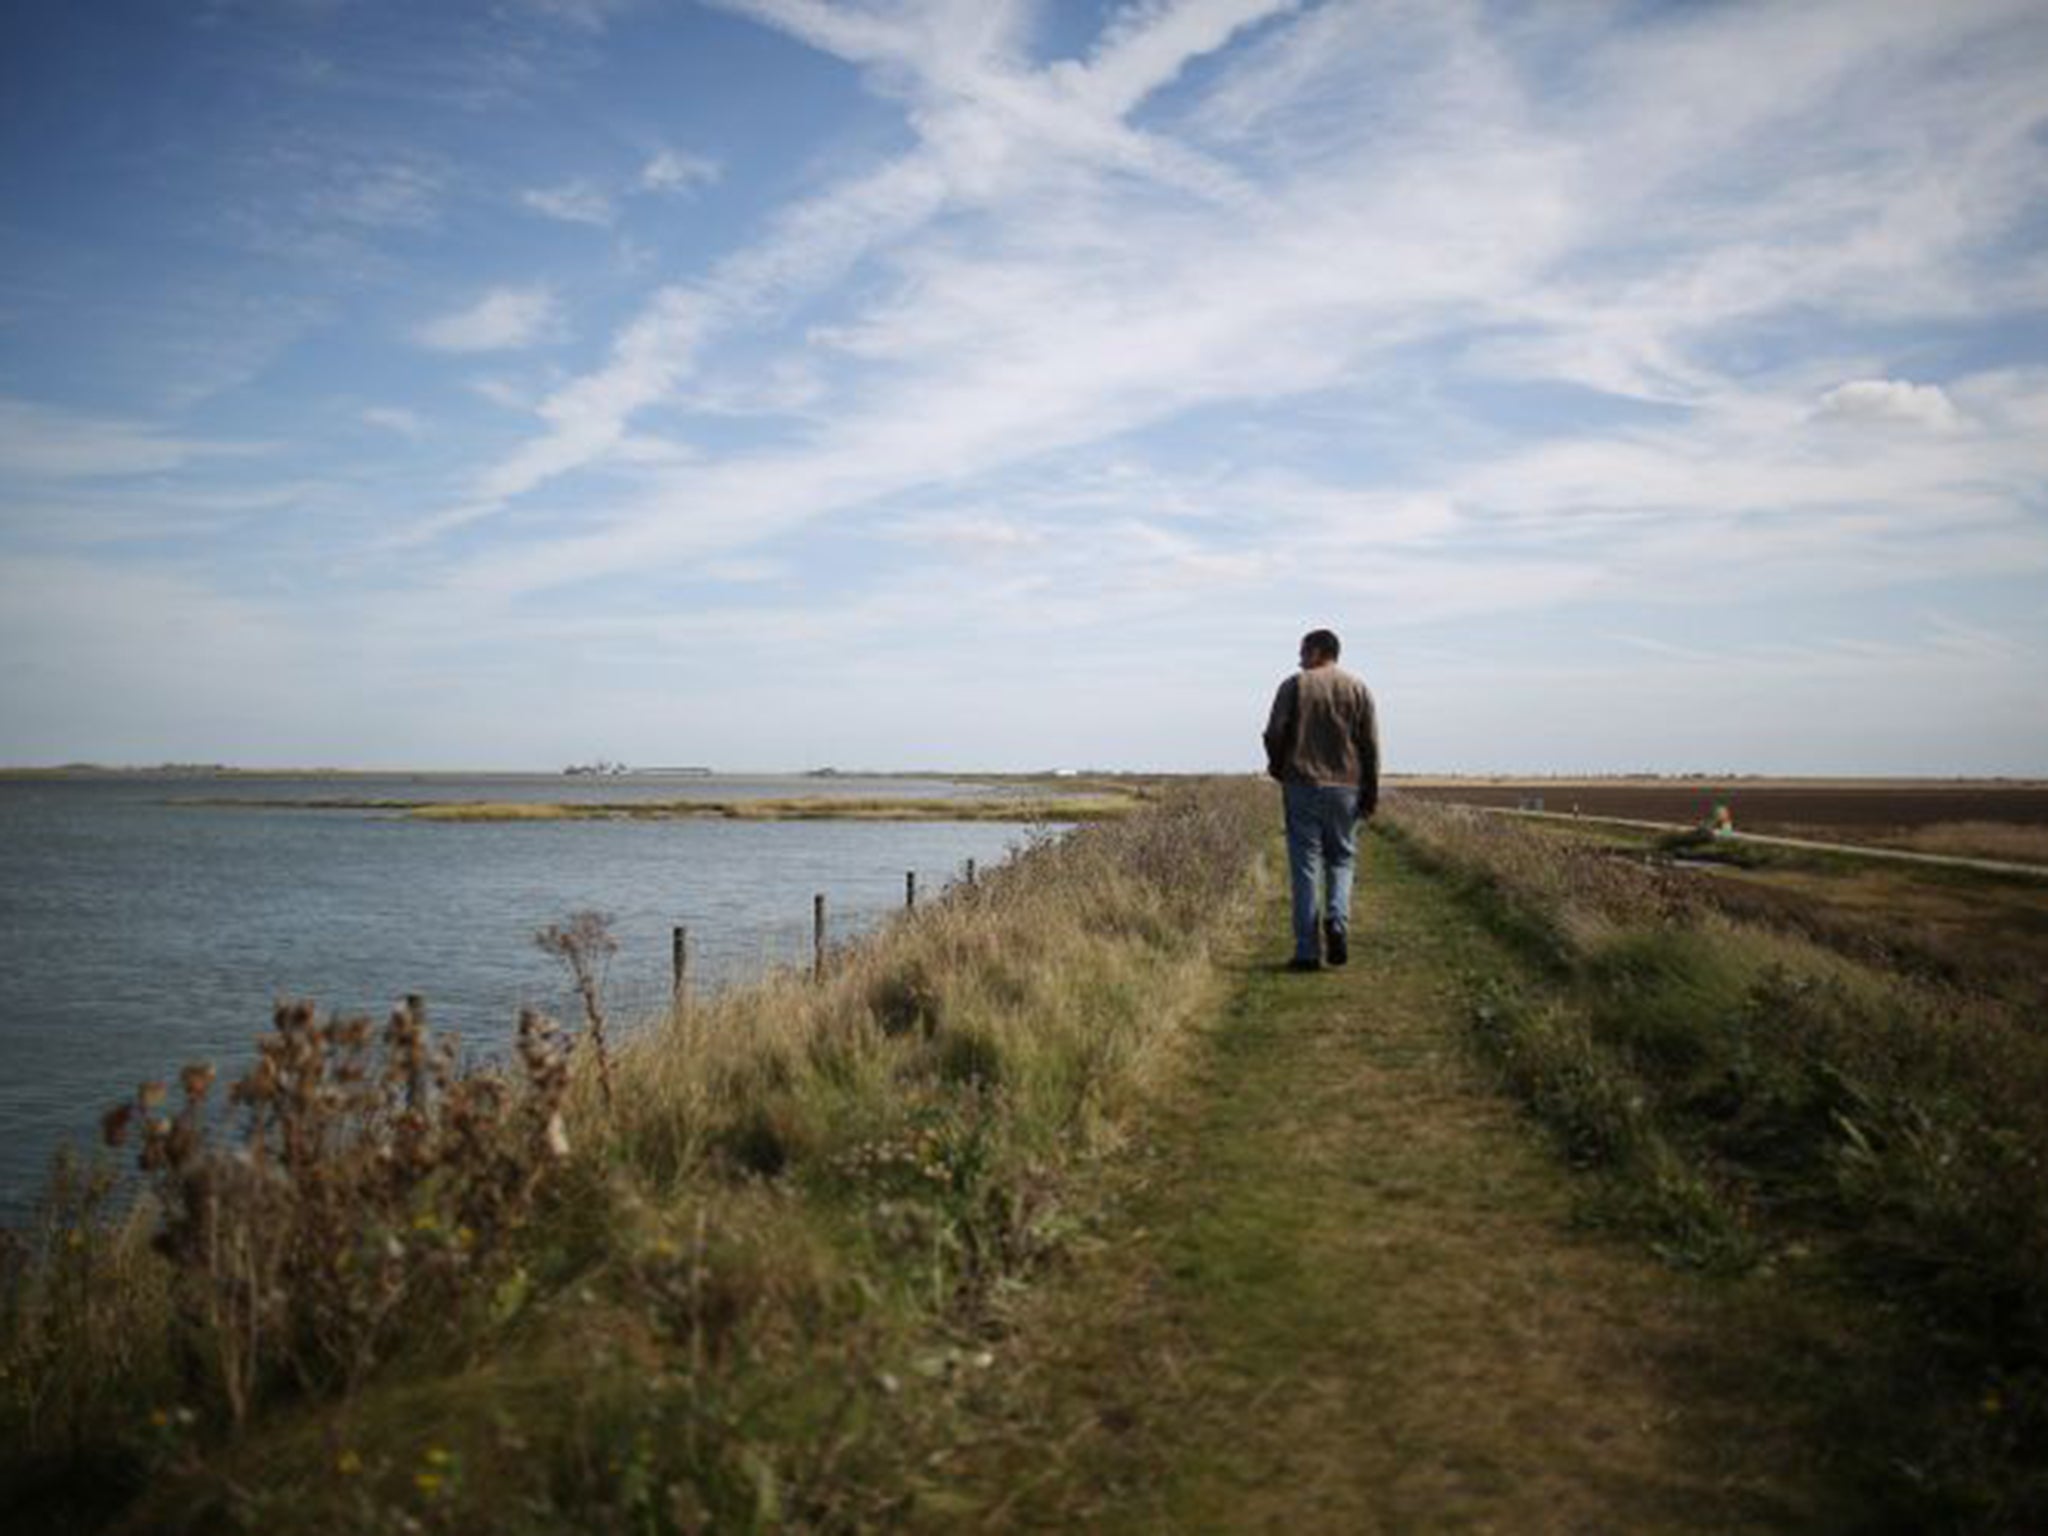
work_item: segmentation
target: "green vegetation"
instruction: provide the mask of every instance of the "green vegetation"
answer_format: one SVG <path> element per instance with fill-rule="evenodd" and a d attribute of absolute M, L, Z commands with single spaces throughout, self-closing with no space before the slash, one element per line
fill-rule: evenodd
<path fill-rule="evenodd" d="M 121 1216 L 104 1173 L 69 1173 L 53 1187 L 40 1223 L 7 1253 L 0 1299 L 0 1492 L 14 1529 L 631 1531 L 851 1526 L 891 1521 L 913 1506 L 922 1472 L 914 1461 L 960 1374 L 986 1368 L 985 1331 L 1016 1285 L 1062 1252 L 1085 1218 L 1079 1171 L 1121 1145 L 1145 1096 L 1178 1057 L 1177 1037 L 1215 1001 L 1209 941 L 1234 923 L 1259 852 L 1257 788 L 1238 780 L 1168 795 L 1147 814 L 1045 843 L 843 955 L 821 982 L 793 975 L 678 1011 L 604 1055 L 596 1016 L 572 1045 L 529 1020 L 516 1063 L 468 1075 L 409 1011 L 382 1028 L 285 1009 L 225 1115 L 210 1115 L 211 1071 L 185 1073 L 178 1105 L 156 1088 L 110 1117 L 110 1129 L 140 1147 L 151 1200 Z M 573 925 L 550 936 L 568 956 L 602 935 Z"/>
<path fill-rule="evenodd" d="M 1669 1261 L 1723 1274 L 1795 1269 L 1817 1314 L 1815 1353 L 1827 1357 L 1828 1454 L 1853 1465 L 1899 1528 L 2034 1528 L 2048 1513 L 2048 1470 L 2035 1453 L 2048 1435 L 2048 1135 L 2038 1111 L 2048 1092 L 2048 1047 L 2035 1016 L 1988 995 L 1916 982 L 1851 944 L 1733 916 L 1680 877 L 1480 816 L 1403 801 L 1392 817 L 1400 844 L 1450 880 L 1534 964 L 1475 980 L 1474 1033 L 1507 1082 L 1551 1128 L 1566 1156 L 1599 1175 L 1593 1213 L 1650 1235 Z"/>
<path fill-rule="evenodd" d="M 1693 828 L 1664 834 L 1655 838 L 1653 845 L 1659 852 L 1672 857 L 1727 865 L 1738 868 L 1758 868 L 1786 862 L 1798 856 L 1798 852 L 1717 835 L 1706 828 Z"/>

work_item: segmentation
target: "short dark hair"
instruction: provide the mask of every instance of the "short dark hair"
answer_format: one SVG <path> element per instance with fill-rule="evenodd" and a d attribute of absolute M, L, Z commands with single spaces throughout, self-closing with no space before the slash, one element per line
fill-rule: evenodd
<path fill-rule="evenodd" d="M 1337 635 L 1329 629 L 1315 629 L 1306 634 L 1301 641 L 1301 649 L 1319 654 L 1326 654 L 1334 660 L 1341 655 L 1341 643 Z"/>

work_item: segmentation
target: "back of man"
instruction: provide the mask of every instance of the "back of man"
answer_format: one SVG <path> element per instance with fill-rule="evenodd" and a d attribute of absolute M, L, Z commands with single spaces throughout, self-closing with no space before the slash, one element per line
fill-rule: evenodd
<path fill-rule="evenodd" d="M 1359 678 L 1336 665 L 1341 646 L 1335 633 L 1316 629 L 1302 639 L 1299 671 L 1284 681 L 1276 692 L 1264 735 L 1269 774 L 1282 783 L 1294 914 L 1295 952 L 1290 967 L 1305 970 L 1346 963 L 1357 821 L 1377 809 L 1379 758 L 1375 707 L 1369 690 Z"/>
<path fill-rule="evenodd" d="M 1265 738 L 1270 773 L 1282 782 L 1350 787 L 1377 799 L 1377 745 L 1374 701 L 1363 680 L 1334 663 L 1306 667 L 1283 681 L 1276 695 Z"/>

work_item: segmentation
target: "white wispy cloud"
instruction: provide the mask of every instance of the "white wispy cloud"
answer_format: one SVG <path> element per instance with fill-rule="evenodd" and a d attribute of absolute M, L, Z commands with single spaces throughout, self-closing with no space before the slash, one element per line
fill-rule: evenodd
<path fill-rule="evenodd" d="M 715 184 L 721 176 L 721 168 L 716 160 L 672 148 L 662 148 L 649 158 L 640 172 L 639 187 L 650 192 L 679 193 Z"/>
<path fill-rule="evenodd" d="M 216 442 L 184 435 L 150 423 L 74 412 L 22 400 L 0 397 L 0 474 L 39 479 L 67 480 L 138 476 L 179 469 L 203 458 L 256 451 L 250 445 Z"/>
<path fill-rule="evenodd" d="M 1822 394 L 1815 410 L 1818 416 L 1840 420 L 1908 423 L 1936 429 L 1955 425 L 1958 419 L 1954 405 L 1939 386 L 1915 384 L 1905 380 L 1873 379 L 1849 381 Z"/>
<path fill-rule="evenodd" d="M 518 0 L 521 7 L 542 16 L 590 32 L 604 32 L 614 19 L 637 8 L 642 0 Z"/>
<path fill-rule="evenodd" d="M 602 188 L 587 180 L 578 180 L 547 188 L 527 189 L 520 194 L 520 203 L 530 211 L 558 221 L 607 228 L 614 222 L 616 215 L 611 197 Z"/>
<path fill-rule="evenodd" d="M 552 289 L 545 285 L 496 287 L 490 290 L 472 304 L 421 325 L 413 334 L 418 344 L 434 350 L 459 353 L 471 353 L 517 349 L 530 346 L 550 336 L 558 321 L 558 306 Z"/>
<path fill-rule="evenodd" d="M 924 4 L 896 13 L 839 9 L 805 0 L 747 0 L 736 7 L 849 59 L 908 71 L 927 105 L 919 110 L 924 136 L 917 150 L 787 209 L 761 243 L 720 264 L 701 284 L 664 287 L 616 341 L 609 364 L 560 391 L 540 409 L 549 431 L 479 478 L 476 498 L 432 523 L 434 529 L 475 520 L 547 481 L 599 460 L 621 437 L 631 415 L 674 393 L 693 372 L 703 344 L 742 323 L 762 321 L 881 248 L 907 238 L 954 202 L 983 203 L 1009 184 L 1006 165 L 1031 158 L 1012 137 L 1019 127 L 1051 134 L 1054 158 L 1183 181 L 1191 158 L 1131 131 L 1121 119 L 1194 58 L 1221 45 L 1242 26 L 1289 8 L 1284 0 L 1194 0 L 1132 12 L 1088 64 L 1065 64 L 1041 79 L 1017 72 L 1012 57 L 1029 10 L 1021 5 Z M 838 479 L 831 465 L 798 471 L 805 484 Z"/>
<path fill-rule="evenodd" d="M 420 228 L 434 220 L 444 175 L 434 166 L 413 160 L 399 159 L 357 166 L 306 192 L 301 200 L 309 212 L 327 220 L 371 229 Z"/>
<path fill-rule="evenodd" d="M 360 413 L 360 419 L 366 424 L 409 438 L 418 438 L 424 434 L 425 420 L 415 411 L 406 408 L 384 406 L 364 408 Z"/>

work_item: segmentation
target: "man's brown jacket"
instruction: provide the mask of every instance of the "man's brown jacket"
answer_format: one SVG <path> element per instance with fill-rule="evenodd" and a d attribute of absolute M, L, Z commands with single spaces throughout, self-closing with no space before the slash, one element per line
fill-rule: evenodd
<path fill-rule="evenodd" d="M 1269 775 L 1283 782 L 1354 787 L 1361 791 L 1360 815 L 1371 815 L 1378 799 L 1379 757 L 1375 710 L 1371 693 L 1361 679 L 1333 664 L 1301 670 L 1284 680 L 1277 691 L 1264 734 Z"/>

